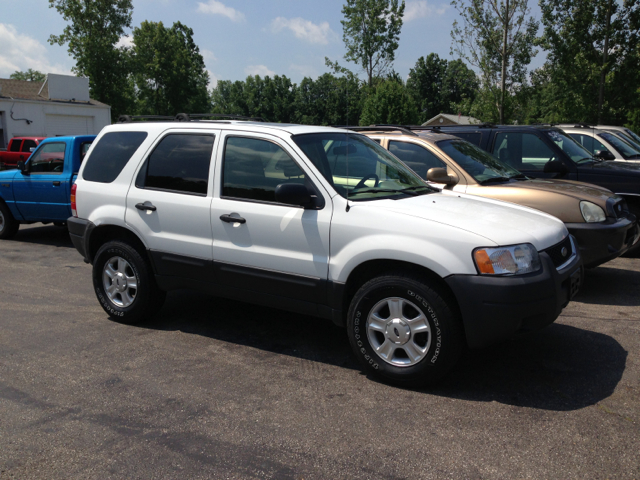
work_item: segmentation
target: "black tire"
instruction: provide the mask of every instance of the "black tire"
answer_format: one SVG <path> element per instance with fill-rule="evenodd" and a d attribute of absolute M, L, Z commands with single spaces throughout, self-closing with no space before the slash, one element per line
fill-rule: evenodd
<path fill-rule="evenodd" d="M 9 239 L 15 236 L 15 235 L 19 229 L 20 224 L 13 216 L 11 212 L 4 202 L 0 202 L 0 239 Z"/>
<path fill-rule="evenodd" d="M 158 288 L 153 275 L 152 269 L 148 261 L 136 248 L 122 241 L 111 241 L 106 243 L 98 250 L 93 263 L 93 283 L 98 300 L 105 311 L 114 319 L 122 323 L 131 324 L 139 323 L 153 316 L 163 306 L 166 294 Z M 110 272 L 122 270 L 123 274 L 118 280 L 124 279 L 121 292 L 108 293 L 105 287 L 105 269 L 108 263 L 111 267 Z M 135 288 L 127 285 L 127 278 L 135 279 Z M 110 285 L 117 282 L 110 280 Z"/>
<path fill-rule="evenodd" d="M 407 387 L 420 387 L 433 383 L 447 374 L 459 360 L 464 347 L 464 339 L 461 321 L 454 300 L 441 293 L 425 279 L 400 273 L 376 277 L 365 284 L 357 291 L 350 304 L 347 320 L 347 327 L 349 339 L 356 356 L 368 374 L 375 376 L 387 382 Z M 423 313 L 426 320 L 423 331 L 428 323 L 429 330 L 418 333 L 400 318 L 413 319 L 419 318 L 415 313 Z M 384 320 L 386 334 L 369 328 L 369 317 L 375 309 Z M 394 302 L 394 298 L 401 299 L 402 311 L 400 317 L 393 317 L 389 305 L 385 306 L 385 298 Z M 392 336 L 395 341 L 389 344 L 393 352 L 387 360 L 377 352 L 375 346 L 384 350 L 384 345 Z M 409 353 L 416 352 L 415 345 L 422 349 L 422 354 L 410 359 Z M 391 324 L 394 318 L 399 318 L 398 323 Z M 389 315 L 385 315 L 385 307 Z"/>

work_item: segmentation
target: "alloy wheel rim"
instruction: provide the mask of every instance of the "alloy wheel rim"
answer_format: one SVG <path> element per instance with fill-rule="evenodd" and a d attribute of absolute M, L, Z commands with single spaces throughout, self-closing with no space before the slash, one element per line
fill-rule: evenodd
<path fill-rule="evenodd" d="M 128 261 L 119 256 L 114 256 L 105 263 L 103 270 L 103 286 L 106 294 L 110 301 L 118 307 L 125 308 L 131 305 L 135 300 L 137 293 L 137 279 L 134 271 Z"/>
<path fill-rule="evenodd" d="M 0 209 L 0 232 L 2 232 L 5 228 L 5 218 L 3 213 Z"/>
<path fill-rule="evenodd" d="M 423 310 L 414 303 L 399 297 L 388 297 L 376 303 L 368 315 L 366 325 L 367 337 L 376 354 L 386 363 L 399 367 L 406 367 L 414 365 L 424 359 L 431 345 L 432 336 L 431 327 Z"/>

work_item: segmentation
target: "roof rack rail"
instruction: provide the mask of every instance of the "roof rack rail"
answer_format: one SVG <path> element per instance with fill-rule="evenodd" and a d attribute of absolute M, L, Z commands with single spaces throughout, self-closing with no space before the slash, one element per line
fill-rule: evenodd
<path fill-rule="evenodd" d="M 203 119 L 217 119 L 217 118 L 233 120 L 245 120 L 249 121 L 266 122 L 262 117 L 249 117 L 241 115 L 212 113 L 198 114 L 192 114 L 180 113 L 174 116 L 156 115 L 120 115 L 118 118 L 117 123 L 130 123 L 137 120 L 164 121 L 171 121 L 184 122 L 195 121 Z"/>
<path fill-rule="evenodd" d="M 461 124 L 439 125 L 425 125 L 407 126 L 412 130 L 439 130 L 443 127 L 447 127 L 447 128 L 451 127 L 468 128 L 494 128 L 497 126 L 494 124 L 484 122 L 486 123 L 472 124 Z"/>
<path fill-rule="evenodd" d="M 377 131 L 399 131 L 405 134 L 413 136 L 418 136 L 413 132 L 404 126 L 386 125 L 355 126 L 341 125 L 335 125 L 332 127 L 347 129 L 360 132 L 370 131 L 368 132 Z"/>

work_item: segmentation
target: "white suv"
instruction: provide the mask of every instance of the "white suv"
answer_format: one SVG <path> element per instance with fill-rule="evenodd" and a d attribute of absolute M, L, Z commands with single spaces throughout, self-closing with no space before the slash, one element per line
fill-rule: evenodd
<path fill-rule="evenodd" d="M 422 385 L 443 376 L 457 361 L 464 346 L 481 347 L 552 323 L 579 288 L 582 276 L 581 258 L 562 221 L 538 211 L 508 203 L 440 190 L 424 184 L 410 169 L 372 140 L 351 131 L 325 127 L 235 121 L 126 122 L 104 128 L 88 152 L 72 192 L 73 216 L 67 222 L 75 247 L 93 267 L 93 282 L 99 302 L 109 315 L 127 323 L 139 322 L 158 311 L 168 290 L 189 287 L 225 297 L 330 319 L 346 327 L 353 350 L 367 372 L 402 385 Z"/>

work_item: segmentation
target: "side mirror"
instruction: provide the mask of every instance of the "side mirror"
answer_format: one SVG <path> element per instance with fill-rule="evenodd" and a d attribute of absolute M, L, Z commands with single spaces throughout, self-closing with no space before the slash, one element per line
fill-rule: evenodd
<path fill-rule="evenodd" d="M 28 175 L 28 169 L 23 160 L 21 160 L 17 162 L 17 166 L 18 170 L 20 170 L 23 175 Z"/>
<path fill-rule="evenodd" d="M 276 202 L 286 204 L 305 207 L 306 208 L 313 206 L 311 195 L 305 185 L 301 184 L 278 184 L 275 190 L 275 198 Z"/>
<path fill-rule="evenodd" d="M 444 184 L 448 186 L 454 186 L 460 181 L 457 177 L 453 175 L 449 175 L 445 168 L 430 168 L 427 172 L 427 180 L 431 182 L 440 184 Z"/>
<path fill-rule="evenodd" d="M 567 174 L 569 171 L 568 167 L 560 160 L 552 160 L 547 162 L 544 166 L 543 171 L 545 173 Z"/>
<path fill-rule="evenodd" d="M 615 155 L 611 152 L 608 150 L 596 150 L 594 153 L 594 157 L 607 161 L 610 161 L 615 160 Z"/>

